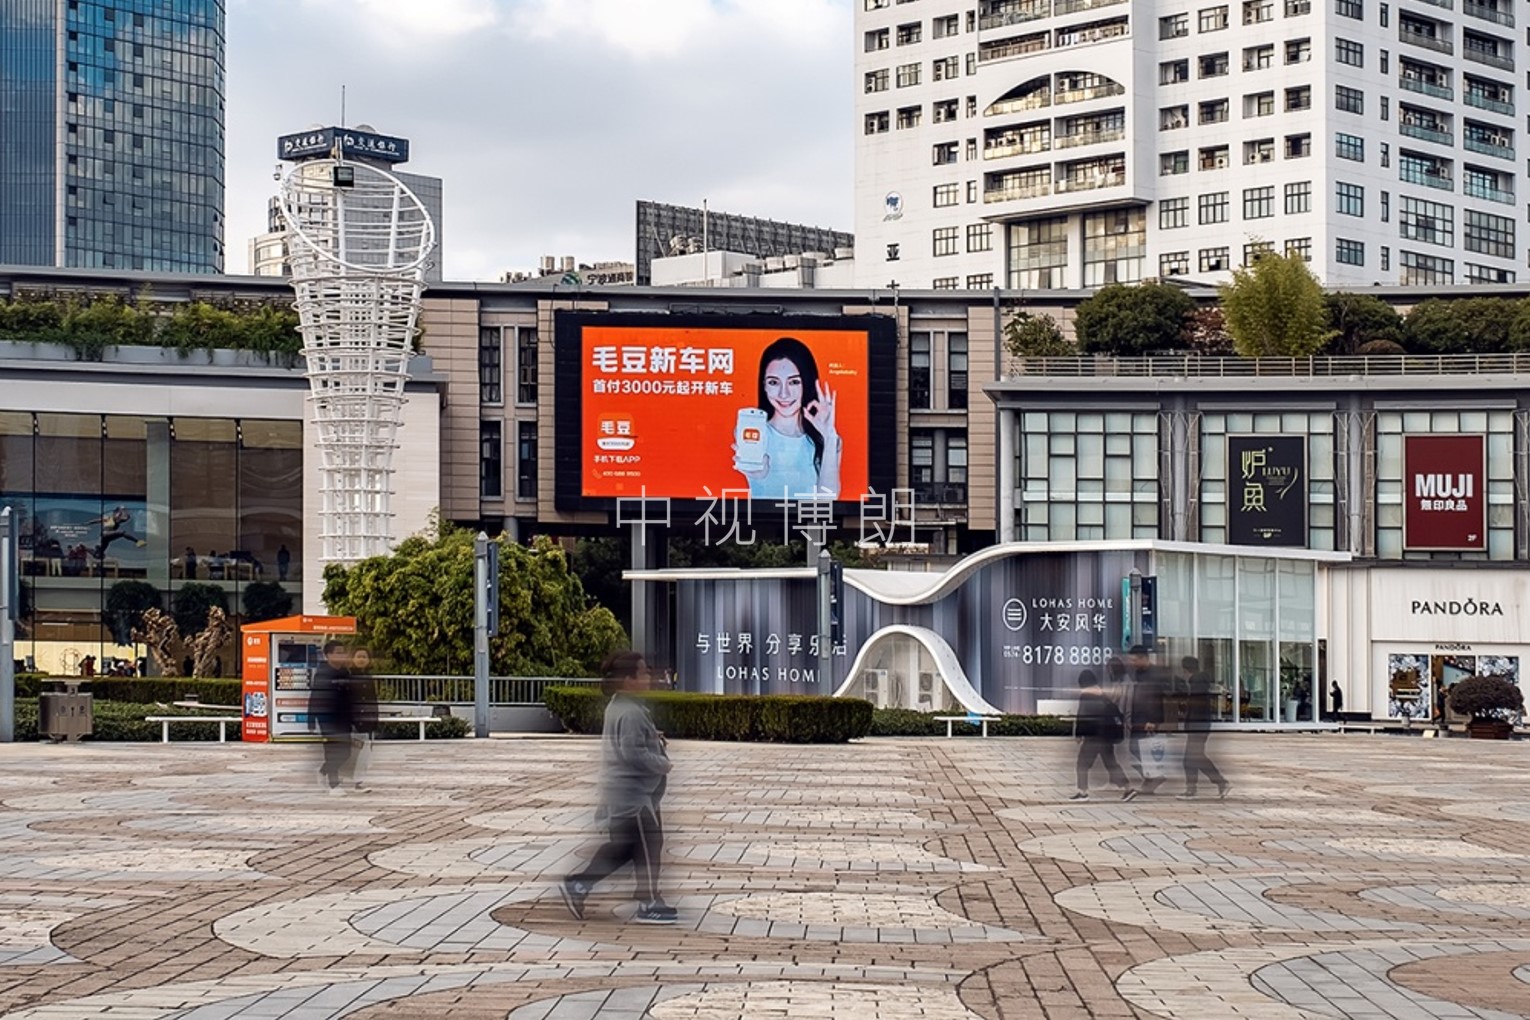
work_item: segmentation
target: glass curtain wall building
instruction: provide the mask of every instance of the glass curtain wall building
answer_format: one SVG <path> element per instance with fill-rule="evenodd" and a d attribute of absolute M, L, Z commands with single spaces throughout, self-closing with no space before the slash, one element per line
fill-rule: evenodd
<path fill-rule="evenodd" d="M 184 584 L 201 583 L 223 588 L 231 616 L 239 614 L 247 585 L 275 581 L 302 603 L 302 424 L 294 421 L 56 413 L 0 410 L 0 505 L 11 507 L 21 526 L 21 564 L 25 593 L 16 654 L 32 667 L 57 675 L 76 674 L 83 658 L 135 660 L 144 650 L 129 643 L 111 612 L 113 589 L 125 582 L 145 582 L 156 589 L 166 610 Z M 236 671 L 235 643 L 221 655 L 226 676 Z"/>
<path fill-rule="evenodd" d="M 218 273 L 224 266 L 224 0 L 0 0 L 0 207 L 0 264 Z"/>

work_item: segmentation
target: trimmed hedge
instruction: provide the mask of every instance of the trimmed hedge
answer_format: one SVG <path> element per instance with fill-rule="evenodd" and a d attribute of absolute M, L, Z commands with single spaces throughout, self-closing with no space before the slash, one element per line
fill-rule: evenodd
<path fill-rule="evenodd" d="M 466 738 L 472 729 L 467 721 L 457 716 L 444 716 L 426 724 L 425 735 L 427 740 Z M 384 722 L 379 723 L 379 729 L 375 735 L 378 740 L 417 740 L 419 732 L 416 722 Z"/>
<path fill-rule="evenodd" d="M 83 692 L 92 694 L 97 705 L 103 701 L 148 704 L 159 702 L 167 704 L 186 699 L 190 694 L 208 706 L 237 706 L 242 704 L 242 680 L 226 678 L 153 678 L 94 677 L 68 679 L 81 681 Z M 17 676 L 16 697 L 36 698 L 40 693 L 63 689 L 58 678 L 34 675 Z"/>
<path fill-rule="evenodd" d="M 947 723 L 936 718 L 940 715 L 959 715 L 959 711 L 926 713 L 905 709 L 878 709 L 874 712 L 870 734 L 874 736 L 945 736 Z M 989 721 L 989 735 L 994 736 L 1072 736 L 1073 720 L 1051 716 L 1005 715 Z M 953 728 L 953 733 L 971 733 L 980 731 L 980 725 L 957 721 Z"/>
<path fill-rule="evenodd" d="M 162 734 L 161 723 L 145 721 L 147 716 L 207 716 L 207 710 L 168 707 L 161 703 L 140 703 L 104 700 L 93 700 L 93 735 L 87 739 L 99 742 L 159 742 Z M 37 698 L 17 698 L 16 705 L 15 732 L 17 742 L 39 740 L 38 724 L 39 704 Z M 470 726 L 465 720 L 452 716 L 434 720 L 426 725 L 426 740 L 463 738 L 469 734 Z M 178 725 L 171 723 L 171 741 L 217 741 L 218 728 L 211 724 Z M 382 740 L 418 739 L 418 724 L 413 722 L 382 722 L 376 737 Z M 240 728 L 236 725 L 227 728 L 229 741 L 239 740 Z"/>
<path fill-rule="evenodd" d="M 755 741 L 789 743 L 842 743 L 868 735 L 874 710 L 868 702 L 855 699 L 791 696 L 708 695 L 665 691 L 642 694 L 660 731 L 670 738 L 727 741 Z M 606 697 L 595 687 L 550 687 L 544 693 L 544 703 L 570 732 L 593 734 L 601 732 Z"/>

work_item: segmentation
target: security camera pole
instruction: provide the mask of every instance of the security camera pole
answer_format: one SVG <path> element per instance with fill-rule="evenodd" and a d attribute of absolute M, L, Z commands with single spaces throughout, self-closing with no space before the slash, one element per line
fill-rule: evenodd
<path fill-rule="evenodd" d="M 475 738 L 488 738 L 490 731 L 490 693 L 489 689 L 490 657 L 489 639 L 499 633 L 499 598 L 498 594 L 499 552 L 498 542 L 491 542 L 485 533 L 481 532 L 475 538 L 475 695 L 474 720 Z"/>

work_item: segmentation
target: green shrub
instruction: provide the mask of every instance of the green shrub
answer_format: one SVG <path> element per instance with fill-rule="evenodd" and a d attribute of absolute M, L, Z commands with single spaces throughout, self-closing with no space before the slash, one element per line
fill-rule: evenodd
<path fill-rule="evenodd" d="M 188 694 L 208 706 L 234 707 L 242 705 L 242 680 L 222 678 L 138 678 L 97 677 L 83 680 L 82 690 L 93 695 L 96 702 L 161 703 L 169 704 L 188 699 Z M 61 688 L 56 678 L 29 676 L 17 680 L 17 696 L 35 698 L 40 693 Z"/>
<path fill-rule="evenodd" d="M 183 709 L 152 703 L 137 703 L 93 700 L 93 734 L 88 739 L 99 742 L 159 742 L 162 734 L 160 723 L 146 721 L 147 716 L 206 716 L 207 710 Z M 40 739 L 38 728 L 38 699 L 17 697 L 16 706 L 16 741 L 35 741 Z M 217 741 L 219 728 L 207 723 L 179 726 L 171 723 L 171 738 L 175 741 Z M 238 724 L 227 728 L 229 741 L 240 739 Z"/>
<path fill-rule="evenodd" d="M 469 734 L 471 728 L 466 720 L 453 715 L 438 718 L 426 725 L 425 732 L 426 740 L 466 738 Z M 381 722 L 375 735 L 378 740 L 417 740 L 419 733 L 418 723 L 412 722 L 392 721 L 394 722 Z"/>
<path fill-rule="evenodd" d="M 959 711 L 926 713 L 905 709 L 876 709 L 869 732 L 874 736 L 945 736 L 946 723 L 937 717 L 944 715 L 959 715 Z M 1004 715 L 990 720 L 988 730 L 990 736 L 1071 736 L 1073 729 L 1072 720 L 1051 716 Z M 975 723 L 958 722 L 953 725 L 953 734 L 980 732 L 980 725 Z"/>
<path fill-rule="evenodd" d="M 873 717 L 870 703 L 853 699 L 794 696 L 711 695 L 665 691 L 643 694 L 658 729 L 670 738 L 727 741 L 761 741 L 795 743 L 841 743 L 868 735 Z M 544 704 L 572 732 L 591 734 L 601 732 L 606 699 L 598 689 L 591 687 L 549 687 L 544 694 Z"/>
<path fill-rule="evenodd" d="M 1476 720 L 1514 719 L 1524 712 L 1524 698 L 1517 684 L 1500 676 L 1471 676 L 1456 683 L 1449 689 L 1448 698 L 1450 706 L 1455 712 L 1469 716 Z"/>

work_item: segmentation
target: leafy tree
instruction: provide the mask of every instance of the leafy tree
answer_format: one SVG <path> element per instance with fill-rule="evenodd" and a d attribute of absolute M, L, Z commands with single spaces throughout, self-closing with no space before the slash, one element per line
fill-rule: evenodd
<path fill-rule="evenodd" d="M 1259 256 L 1252 266 L 1234 270 L 1232 281 L 1219 287 L 1227 328 L 1237 352 L 1246 357 L 1307 357 L 1321 350 L 1330 338 L 1321 286 L 1299 255 L 1270 253 Z"/>
<path fill-rule="evenodd" d="M 1329 354 L 1344 355 L 1359 353 L 1362 346 L 1375 341 L 1400 342 L 1403 336 L 1403 319 L 1392 306 L 1374 295 L 1357 293 L 1328 293 L 1324 298 L 1327 326 L 1333 335 L 1328 347 Z"/>
<path fill-rule="evenodd" d="M 1193 353 L 1209 356 L 1225 356 L 1234 354 L 1233 342 L 1227 332 L 1225 316 L 1221 308 L 1213 306 L 1196 309 L 1186 317 L 1182 346 Z"/>
<path fill-rule="evenodd" d="M 131 632 L 143 625 L 143 613 L 152 608 L 162 608 L 161 593 L 154 585 L 138 580 L 123 580 L 115 583 L 108 593 L 105 606 L 107 621 L 115 643 L 120 645 L 132 644 Z"/>
<path fill-rule="evenodd" d="M 1080 352 L 1129 356 L 1145 355 L 1176 349 L 1181 342 L 1186 318 L 1195 310 L 1195 302 L 1181 289 L 1171 284 L 1149 283 L 1136 285 L 1110 284 L 1080 303 L 1076 309 L 1074 326 Z"/>
<path fill-rule="evenodd" d="M 1403 355 L 1407 353 L 1406 349 L 1396 341 L 1384 339 L 1377 339 L 1367 341 L 1359 346 L 1354 353 L 1366 356 L 1390 356 Z"/>
<path fill-rule="evenodd" d="M 1405 319 L 1403 344 L 1412 352 L 1424 354 L 1503 353 L 1511 350 L 1514 323 L 1522 312 L 1523 302 L 1504 298 L 1469 298 L 1452 300 L 1428 299 L 1413 308 Z"/>
<path fill-rule="evenodd" d="M 325 572 L 324 601 L 332 612 L 356 616 L 361 637 L 375 653 L 406 673 L 455 673 L 470 669 L 473 651 L 473 532 L 443 526 L 436 535 L 417 535 L 405 540 L 392 555 L 371 558 L 349 568 L 332 564 Z M 608 609 L 591 604 L 563 549 L 545 538 L 528 547 L 500 539 L 500 634 L 491 640 L 491 668 L 500 675 L 590 675 L 609 652 L 626 641 L 624 630 Z"/>
<path fill-rule="evenodd" d="M 183 640 L 189 640 L 207 627 L 209 612 L 215 607 L 226 613 L 228 609 L 227 593 L 221 585 L 188 582 L 176 591 L 172 597 L 171 605 L 173 618 Z"/>
<path fill-rule="evenodd" d="M 292 614 L 293 606 L 293 595 L 276 582 L 262 581 L 246 585 L 243 590 L 244 622 L 250 623 L 282 618 Z"/>
<path fill-rule="evenodd" d="M 1530 301 L 1523 302 L 1511 326 L 1509 341 L 1510 349 L 1515 352 L 1521 352 L 1530 351 Z"/>
<path fill-rule="evenodd" d="M 1011 318 L 1004 328 L 1004 346 L 1013 357 L 1066 357 L 1076 353 L 1075 348 L 1064 337 L 1052 316 L 1044 314 L 1034 316 L 1021 310 Z"/>

